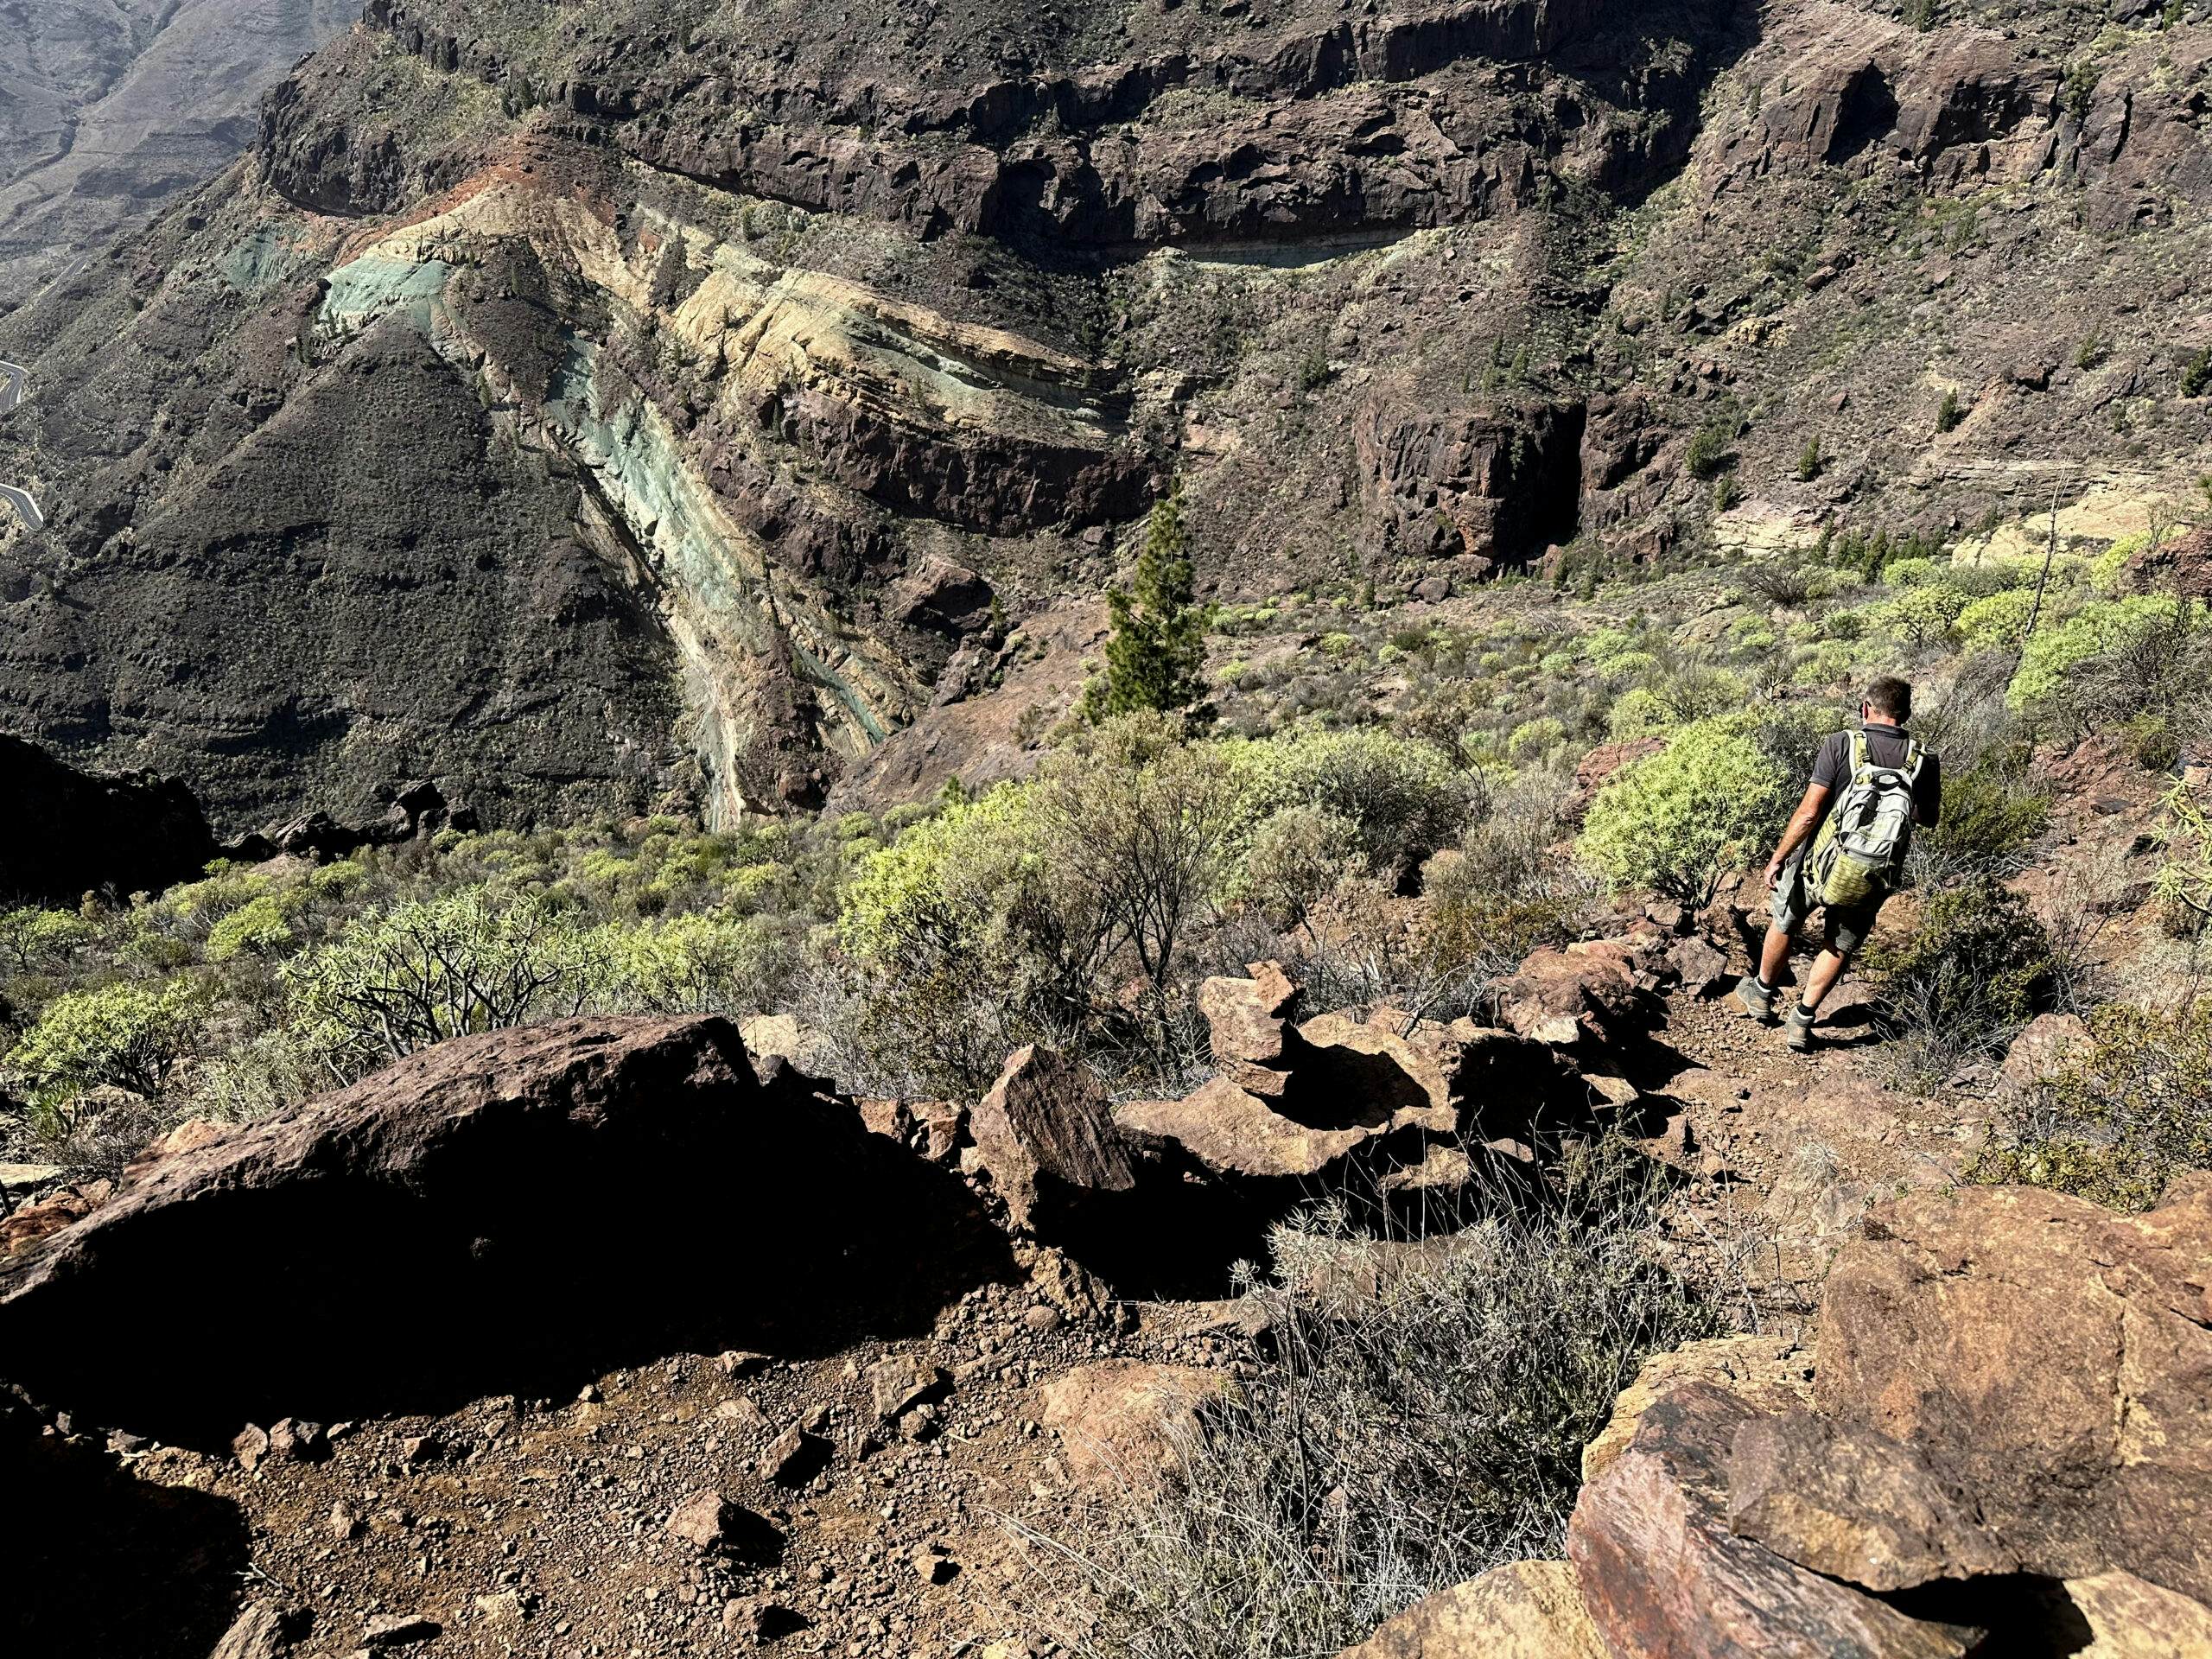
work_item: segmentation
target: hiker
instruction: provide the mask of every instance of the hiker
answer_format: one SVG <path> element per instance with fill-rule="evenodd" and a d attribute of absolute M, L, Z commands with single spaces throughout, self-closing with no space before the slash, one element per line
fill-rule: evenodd
<path fill-rule="evenodd" d="M 1756 976 L 1744 976 L 1736 995 L 1748 1014 L 1770 1023 L 1792 942 L 1814 909 L 1824 912 L 1824 944 L 1785 1023 L 1785 1042 L 1794 1052 L 1808 1052 L 1817 1010 L 1865 941 L 1885 899 L 1900 883 L 1915 825 L 1936 827 L 1941 807 L 1941 763 L 1904 729 L 1911 716 L 1912 687 L 1903 679 L 1885 677 L 1869 685 L 1859 709 L 1860 730 L 1837 732 L 1823 741 L 1817 753 L 1809 785 L 1764 872 L 1771 894 L 1771 918 Z"/>

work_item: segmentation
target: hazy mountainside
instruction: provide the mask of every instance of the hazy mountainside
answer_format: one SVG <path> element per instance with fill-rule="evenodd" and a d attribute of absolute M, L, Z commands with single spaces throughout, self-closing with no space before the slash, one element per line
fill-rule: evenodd
<path fill-rule="evenodd" d="M 0 352 L 30 369 L 30 396 L 0 423 L 0 476 L 35 488 L 49 523 L 0 532 L 0 723 L 85 760 L 182 772 L 226 832 L 304 804 L 362 817 L 393 784 L 429 776 L 499 821 L 696 801 L 718 823 L 741 808 L 873 802 L 1007 754 L 1065 707 L 1097 626 L 1091 598 L 1134 551 L 1127 527 L 1171 479 L 1185 486 L 1204 582 L 1229 600 L 1322 588 L 1435 596 L 1553 550 L 1568 571 L 1811 543 L 1824 525 L 1947 537 L 2086 500 L 2121 535 L 2212 454 L 2212 403 L 2179 395 L 2212 321 L 2198 277 L 2212 252 L 2211 21 L 2200 7 L 1938 5 L 1497 0 L 1454 5 L 821 8 L 372 0 L 362 22 L 271 93 L 252 152 L 194 200 L 0 325 Z"/>
<path fill-rule="evenodd" d="M 227 164 L 251 138 L 258 99 L 283 68 L 337 33 L 359 14 L 359 0 L 15 0 L 0 9 L 0 35 L 8 44 L 0 68 L 0 315 L 14 309 L 48 280 Z"/>

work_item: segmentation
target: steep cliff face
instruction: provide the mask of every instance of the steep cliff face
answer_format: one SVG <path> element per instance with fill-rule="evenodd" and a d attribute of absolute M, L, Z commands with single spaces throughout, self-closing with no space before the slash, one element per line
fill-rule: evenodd
<path fill-rule="evenodd" d="M 1171 476 L 1185 483 L 1209 584 L 1243 599 L 1323 582 L 1462 585 L 1574 541 L 1605 558 L 1815 533 L 1821 521 L 1960 520 L 2102 471 L 2150 474 L 2212 448 L 2200 409 L 2148 435 L 2121 429 L 2212 329 L 2198 288 L 2212 176 L 2203 102 L 2212 23 L 2112 29 L 2065 8 L 1953 7 L 1923 31 L 1873 6 L 1794 0 L 1757 11 L 1719 0 L 1471 0 L 1455 5 L 798 6 L 371 0 L 359 29 L 300 67 L 267 100 L 254 153 L 189 204 L 0 327 L 32 394 L 0 427 L 0 475 L 36 486 L 48 527 L 2 531 L 0 724 L 105 760 L 182 772 L 227 827 L 302 804 L 352 811 L 397 776 L 438 776 L 512 820 L 696 800 L 714 817 L 821 802 L 844 779 L 936 775 L 882 748 L 955 749 L 1011 724 L 957 708 L 1014 695 L 1049 716 L 1081 673 L 1068 623 L 1128 555 L 1128 529 Z M 1698 429 L 1722 429 L 1741 488 L 1732 504 L 1680 461 Z M 1972 418 L 1936 436 L 1942 389 L 1963 391 Z M 1046 637 L 1068 643 L 1050 687 L 1030 671 Z M 1796 456 L 1818 435 L 1831 463 L 1800 481 Z"/>

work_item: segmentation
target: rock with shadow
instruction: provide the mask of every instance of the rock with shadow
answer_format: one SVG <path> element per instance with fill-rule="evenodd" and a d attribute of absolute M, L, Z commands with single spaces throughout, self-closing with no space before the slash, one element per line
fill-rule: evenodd
<path fill-rule="evenodd" d="M 77 1659 L 80 1656 L 133 1656 L 135 1659 L 204 1659 L 221 1642 L 237 1611 L 240 1576 L 251 1562 L 251 1538 L 245 1516 L 231 1500 L 188 1486 L 160 1484 L 123 1467 L 88 1440 L 39 1433 L 24 1412 L 0 1424 L 0 1490 L 10 1523 L 0 1557 L 0 1623 L 10 1659 Z"/>
<path fill-rule="evenodd" d="M 718 1018 L 584 1019 L 463 1038 L 416 1054 L 358 1084 L 170 1158 L 0 1277 L 0 1375 L 81 1419 L 200 1443 L 284 1414 L 319 1421 L 443 1408 L 487 1393 L 536 1394 L 574 1387 L 576 1376 L 682 1346 L 822 1353 L 859 1338 L 925 1331 L 938 1309 L 980 1281 L 1014 1276 L 1007 1245 L 957 1179 L 865 1128 L 854 1106 L 779 1061 L 755 1069 L 734 1025 Z"/>

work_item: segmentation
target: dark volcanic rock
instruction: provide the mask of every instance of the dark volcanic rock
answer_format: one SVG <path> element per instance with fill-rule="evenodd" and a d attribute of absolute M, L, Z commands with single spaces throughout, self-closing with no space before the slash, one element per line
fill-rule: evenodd
<path fill-rule="evenodd" d="M 764 1088 L 728 1022 L 710 1019 L 574 1020 L 464 1039 L 422 1052 L 358 1084 L 177 1156 L 0 1280 L 0 1350 L 9 1379 L 91 1420 L 202 1434 L 296 1412 L 326 1421 L 492 1392 L 543 1393 L 571 1387 L 577 1368 L 681 1332 L 700 1348 L 799 1346 L 925 1322 L 945 1297 L 1005 1267 L 1003 1243 L 982 1224 L 957 1180 L 864 1128 L 855 1110 L 788 1080 Z"/>
<path fill-rule="evenodd" d="M 197 875 L 218 849 L 199 804 L 183 783 L 144 774 L 111 779 L 80 772 L 21 739 L 0 735 L 0 895 L 72 903 L 87 891 L 105 888 L 117 892 L 156 891 Z"/>

